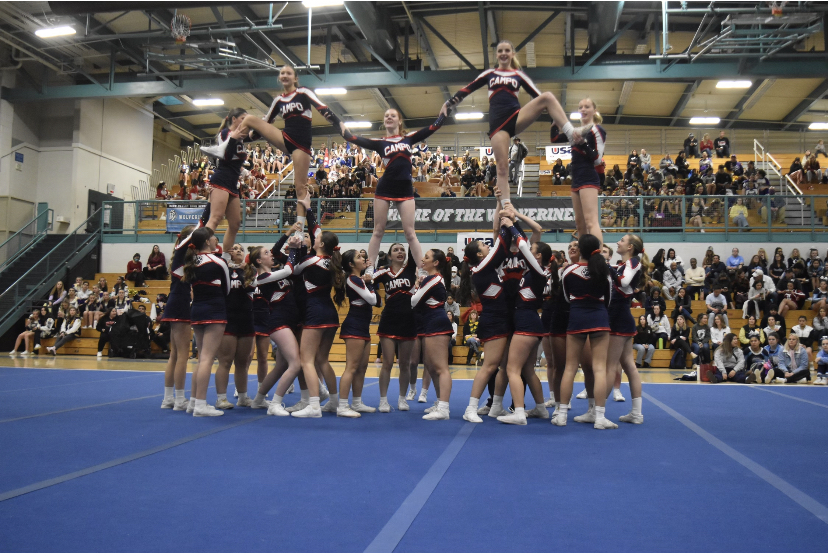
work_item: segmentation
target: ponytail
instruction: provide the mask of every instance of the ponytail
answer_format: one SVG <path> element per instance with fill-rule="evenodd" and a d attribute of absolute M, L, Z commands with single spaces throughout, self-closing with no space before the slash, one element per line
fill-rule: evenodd
<path fill-rule="evenodd" d="M 597 290 L 601 291 L 606 284 L 609 273 L 607 264 L 601 252 L 601 245 L 596 236 L 589 234 L 585 234 L 579 238 L 578 245 L 581 255 L 581 259 L 588 259 L 589 282 L 591 286 Z"/>
<path fill-rule="evenodd" d="M 442 276 L 446 275 L 447 262 L 445 253 L 439 249 L 431 249 L 432 255 L 435 260 L 438 261 L 437 268 L 438 273 Z"/>
<path fill-rule="evenodd" d="M 547 268 L 553 258 L 553 253 L 551 247 L 547 243 L 543 242 L 535 242 L 536 250 L 541 256 L 541 265 L 543 268 Z"/>
<path fill-rule="evenodd" d="M 339 252 L 339 241 L 338 237 L 335 233 L 327 231 L 323 231 L 321 235 L 320 240 L 324 252 L 330 256 L 330 265 L 329 269 L 331 273 L 333 288 L 336 290 L 344 287 L 344 274 L 342 268 L 342 258 Z"/>
<path fill-rule="evenodd" d="M 220 134 L 224 129 L 229 128 L 231 124 L 233 119 L 237 118 L 247 113 L 247 111 L 243 108 L 238 107 L 232 109 L 224 119 L 218 133 Z"/>
<path fill-rule="evenodd" d="M 340 285 L 337 288 L 335 285 L 334 302 L 340 308 L 347 294 L 345 290 L 347 278 L 353 274 L 353 270 L 352 265 L 357 254 L 356 249 L 351 249 L 342 254 L 341 257 L 340 263 L 342 270 L 343 278 Z"/>
<path fill-rule="evenodd" d="M 203 249 L 207 242 L 214 234 L 213 230 L 207 227 L 203 227 L 198 229 L 193 233 L 185 255 L 183 268 L 184 274 L 183 282 L 192 284 L 196 278 L 197 256 L 200 250 Z"/>

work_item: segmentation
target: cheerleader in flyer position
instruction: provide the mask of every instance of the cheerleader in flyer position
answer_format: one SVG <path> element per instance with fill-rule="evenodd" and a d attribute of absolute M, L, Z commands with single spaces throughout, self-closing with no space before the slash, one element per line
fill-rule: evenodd
<path fill-rule="evenodd" d="M 411 151 L 413 146 L 429 137 L 443 125 L 446 116 L 440 115 L 434 123 L 416 132 L 406 132 L 399 110 L 390 107 L 383 115 L 387 136 L 381 139 L 372 139 L 356 136 L 348 129 L 344 123 L 340 123 L 341 133 L 346 140 L 364 148 L 377 152 L 381 157 L 385 170 L 378 183 L 374 197 L 374 229 L 368 248 L 368 274 L 372 273 L 385 230 L 390 202 L 395 202 L 400 215 L 402 225 L 414 262 L 422 261 L 422 249 L 415 232 L 415 213 L 414 192 L 412 184 L 412 172 Z"/>
<path fill-rule="evenodd" d="M 512 137 L 520 134 L 539 118 L 545 109 L 552 118 L 554 125 L 550 133 L 553 144 L 559 140 L 559 128 L 570 141 L 580 142 L 581 138 L 568 119 L 567 115 L 554 95 L 549 92 L 541 93 L 527 75 L 522 72 L 512 42 L 507 40 L 500 40 L 497 46 L 497 67 L 484 71 L 471 83 L 461 89 L 442 106 L 441 115 L 447 116 L 449 108 L 458 104 L 474 91 L 484 86 L 488 86 L 489 110 L 489 136 L 496 162 L 497 176 L 497 184 L 504 195 L 504 203 L 509 202 L 508 165 L 508 153 Z M 518 96 L 521 87 L 534 98 L 521 108 Z"/>
<path fill-rule="evenodd" d="M 212 372 L 212 366 L 222 340 L 227 322 L 226 296 L 230 293 L 229 271 L 224 259 L 214 255 L 217 245 L 217 239 L 211 228 L 199 228 L 192 234 L 185 258 L 183 269 L 183 280 L 192 285 L 193 297 L 191 308 L 191 324 L 199 347 L 198 368 L 193 374 L 192 383 L 193 395 L 190 400 L 193 416 L 221 416 L 224 412 L 206 404 L 206 394 Z"/>
<path fill-rule="evenodd" d="M 567 268 L 563 273 L 562 286 L 565 298 L 571 305 L 566 342 L 566 364 L 560 388 L 560 402 L 552 419 L 552 424 L 565 427 L 571 400 L 574 378 L 577 371 L 581 353 L 588 339 L 592 350 L 592 370 L 595 392 L 605 392 L 607 385 L 606 366 L 610 327 L 607 308 L 611 300 L 612 282 L 607 264 L 601 252 L 601 244 L 595 236 L 587 234 L 578 239 L 579 262 Z M 616 424 L 606 419 L 604 411 L 606 400 L 600 396 L 596 399 L 594 429 L 618 428 Z"/>
<path fill-rule="evenodd" d="M 597 106 L 591 98 L 584 98 L 579 103 L 582 127 L 577 130 L 583 135 L 583 142 L 572 145 L 571 182 L 571 194 L 577 231 L 580 236 L 591 234 L 598 239 L 599 245 L 603 245 L 603 237 L 600 225 L 598 195 L 601 189 L 601 182 L 596 168 L 602 164 L 606 135 L 606 131 L 599 125 L 602 121 L 602 117 L 598 112 Z"/>
<path fill-rule="evenodd" d="M 349 311 L 341 326 L 340 337 L 346 344 L 346 367 L 340 379 L 339 390 L 340 395 L 337 416 L 342 417 L 359 418 L 362 412 L 374 413 L 375 408 L 370 408 L 362 403 L 362 392 L 371 349 L 370 324 L 374 307 L 377 303 L 377 296 L 369 279 L 363 280 L 360 275 L 367 265 L 365 257 L 356 250 L 352 249 L 342 254 L 342 265 L 346 276 L 344 284 L 335 291 L 334 302 L 340 307 L 347 294 L 349 305 Z M 353 384 L 353 403 L 349 408 L 348 395 Z"/>
<path fill-rule="evenodd" d="M 283 93 L 275 98 L 264 119 L 259 119 L 249 114 L 241 123 L 255 132 L 251 135 L 251 139 L 261 136 L 278 149 L 289 154 L 293 159 L 296 194 L 297 199 L 302 200 L 309 196 L 307 185 L 312 143 L 312 109 L 314 108 L 333 125 L 339 125 L 339 118 L 309 89 L 299 86 L 299 81 L 294 68 L 288 64 L 280 69 L 279 80 L 283 87 Z M 297 207 L 297 221 L 304 226 L 306 219 L 306 206 L 298 202 Z M 284 130 L 279 130 L 270 124 L 280 115 L 285 121 Z"/>

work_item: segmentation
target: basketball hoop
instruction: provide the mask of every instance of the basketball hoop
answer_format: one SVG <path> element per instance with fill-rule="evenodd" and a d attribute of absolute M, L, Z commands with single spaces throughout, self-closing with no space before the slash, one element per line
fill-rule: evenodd
<path fill-rule="evenodd" d="M 177 44 L 183 44 L 188 36 L 190 35 L 191 25 L 191 21 L 189 17 L 183 14 L 176 14 L 171 21 L 171 33 Z"/>

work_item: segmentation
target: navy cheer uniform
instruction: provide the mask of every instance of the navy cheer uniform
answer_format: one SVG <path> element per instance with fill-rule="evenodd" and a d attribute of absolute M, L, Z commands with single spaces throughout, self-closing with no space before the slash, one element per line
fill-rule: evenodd
<path fill-rule="evenodd" d="M 414 310 L 418 337 L 424 337 L 442 335 L 451 335 L 454 331 L 445 308 L 445 303 L 447 296 L 445 285 L 441 274 L 437 273 L 423 278 L 419 288 L 411 299 L 411 305 Z"/>
<path fill-rule="evenodd" d="M 345 288 L 349 302 L 349 310 L 340 330 L 340 339 L 350 338 L 370 341 L 370 325 L 373 308 L 378 301 L 371 282 L 366 283 L 359 276 L 349 275 L 346 280 Z"/>
<path fill-rule="evenodd" d="M 339 119 L 311 90 L 304 87 L 299 87 L 290 93 L 283 93 L 274 99 L 268 112 L 264 119 L 269 123 L 273 123 L 276 117 L 280 116 L 284 119 L 285 123 L 282 133 L 288 154 L 292 154 L 294 150 L 298 149 L 310 155 L 312 138 L 311 124 L 312 118 L 312 108 L 314 108 L 331 123 L 338 127 Z"/>
<path fill-rule="evenodd" d="M 595 124 L 583 136 L 585 143 L 579 144 L 572 144 L 571 181 L 571 191 L 578 191 L 585 188 L 592 188 L 600 190 L 600 179 L 596 167 L 602 163 L 606 138 L 606 131 L 599 125 Z"/>
<path fill-rule="evenodd" d="M 635 256 L 624 263 L 619 264 L 614 271 L 613 289 L 611 301 L 608 309 L 611 335 L 633 337 L 636 333 L 636 325 L 635 320 L 631 313 L 631 299 L 642 268 L 639 258 Z"/>
<path fill-rule="evenodd" d="M 515 227 L 509 229 L 518 241 L 519 252 L 526 264 L 527 268 L 520 281 L 515 303 L 515 309 L 513 319 L 515 334 L 541 337 L 547 335 L 547 330 L 544 326 L 538 312 L 543 302 L 543 293 L 548 282 L 549 273 L 541 267 L 532 253 L 528 242 Z"/>
<path fill-rule="evenodd" d="M 411 299 L 416 282 L 417 270 L 416 264 L 409 252 L 406 264 L 396 273 L 389 267 L 384 267 L 377 270 L 373 277 L 373 281 L 375 285 L 382 283 L 385 289 L 385 307 L 381 315 L 378 330 L 378 336 L 403 341 L 415 340 L 417 336 L 414 313 L 411 304 Z"/>
<path fill-rule="evenodd" d="M 495 339 L 507 337 L 510 331 L 510 323 L 508 302 L 504 286 L 499 275 L 498 269 L 509 254 L 508 249 L 510 239 L 506 230 L 502 227 L 497 237 L 487 256 L 476 266 L 471 269 L 471 279 L 480 301 L 482 308 L 479 318 L 478 337 L 482 343 Z"/>
<path fill-rule="evenodd" d="M 191 325 L 227 324 L 226 298 L 230 291 L 230 281 L 228 267 L 223 259 L 212 254 L 203 253 L 196 256 L 195 280 L 192 282 L 193 298 L 191 309 Z"/>
<path fill-rule="evenodd" d="M 307 329 L 326 328 L 337 328 L 339 324 L 338 312 L 331 298 L 332 280 L 330 265 L 330 256 L 311 255 L 307 257 L 295 267 L 294 274 L 302 276 L 307 294 L 305 302 L 306 306 L 305 321 L 303 327 Z"/>
<path fill-rule="evenodd" d="M 171 262 L 171 281 L 169 294 L 161 322 L 190 322 L 191 287 L 190 284 L 182 281 L 184 260 L 192 234 L 184 238 L 179 238 L 178 242 L 175 246 Z"/>
<path fill-rule="evenodd" d="M 257 276 L 255 285 L 263 302 L 267 304 L 267 313 L 266 320 L 260 322 L 256 329 L 257 335 L 268 336 L 274 332 L 286 328 L 296 329 L 299 324 L 299 314 L 296 301 L 292 289 L 293 283 L 291 279 L 297 254 L 297 249 L 291 249 L 290 254 L 283 268 L 276 271 L 262 273 Z"/>
<path fill-rule="evenodd" d="M 219 131 L 217 150 L 218 163 L 216 169 L 210 177 L 210 186 L 226 191 L 233 197 L 239 197 L 239 189 L 238 184 L 244 162 L 247 158 L 247 154 L 243 140 L 238 140 L 231 137 L 229 127 Z"/>
<path fill-rule="evenodd" d="M 607 307 L 611 300 L 612 279 L 608 276 L 606 283 L 601 286 L 600 291 L 594 291 L 594 287 L 590 282 L 588 267 L 586 262 L 580 262 L 566 268 L 563 274 L 562 283 L 565 298 L 570 304 L 570 313 L 567 334 L 579 334 L 606 331 L 610 330 Z"/>
<path fill-rule="evenodd" d="M 480 74 L 473 82 L 459 90 L 449 101 L 454 105 L 458 104 L 467 96 L 484 85 L 488 87 L 489 109 L 489 138 L 501 130 L 508 132 L 510 137 L 515 136 L 515 126 L 521 106 L 518 98 L 519 88 L 524 88 L 534 99 L 541 94 L 529 77 L 520 70 L 509 70 L 489 69 Z"/>
<path fill-rule="evenodd" d="M 565 337 L 568 329 L 570 312 L 570 303 L 566 301 L 565 295 L 562 285 L 562 277 L 564 272 L 568 266 L 564 266 L 558 269 L 558 282 L 557 289 L 551 292 L 553 305 L 552 315 L 550 320 L 549 335 L 552 337 Z"/>
<path fill-rule="evenodd" d="M 227 313 L 227 325 L 225 329 L 225 335 L 230 335 L 238 337 L 251 337 L 255 335 L 253 315 L 253 304 L 254 286 L 244 286 L 245 273 L 244 266 L 240 268 L 229 268 L 230 290 L 226 299 Z"/>
<path fill-rule="evenodd" d="M 418 131 L 411 132 L 403 136 L 398 135 L 379 139 L 373 139 L 356 136 L 348 131 L 342 135 L 346 140 L 359 146 L 376 152 L 381 155 L 383 166 L 385 170 L 378 183 L 374 198 L 397 202 L 410 200 L 414 198 L 414 194 L 412 182 L 412 165 L 411 160 L 412 146 L 428 138 L 444 124 L 445 117 L 441 115 L 433 124 Z"/>
<path fill-rule="evenodd" d="M 541 306 L 541 319 L 545 332 L 544 336 L 548 336 L 551 335 L 551 327 L 555 304 L 555 300 L 552 295 L 552 281 L 551 274 L 544 288 L 543 295 L 543 302 Z"/>

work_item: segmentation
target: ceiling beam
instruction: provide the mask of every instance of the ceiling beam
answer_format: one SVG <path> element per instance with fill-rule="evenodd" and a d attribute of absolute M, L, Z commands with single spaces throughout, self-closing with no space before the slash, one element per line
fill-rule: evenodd
<path fill-rule="evenodd" d="M 487 29 L 487 21 L 483 1 L 478 1 L 478 11 L 483 53 L 483 67 L 486 68 L 490 67 L 489 60 Z"/>
<path fill-rule="evenodd" d="M 725 128 L 731 128 L 734 122 L 738 120 L 742 113 L 758 101 L 776 80 L 770 79 L 768 80 L 759 80 L 754 82 L 752 86 L 748 89 L 738 103 L 734 107 L 725 119 Z M 750 106 L 748 104 L 750 101 Z"/>
<path fill-rule="evenodd" d="M 801 102 L 789 113 L 781 120 L 785 123 L 783 130 L 787 129 L 792 125 L 814 105 L 828 93 L 828 79 L 826 79 L 805 97 L 805 99 Z"/>
<path fill-rule="evenodd" d="M 442 42 L 464 63 L 468 66 L 471 70 L 478 71 L 473 64 L 466 59 L 453 44 L 443 37 L 427 20 L 423 19 L 419 19 L 419 22 L 425 26 Z"/>
<path fill-rule="evenodd" d="M 589 66 L 594 62 L 608 49 L 616 43 L 618 39 L 632 27 L 641 16 L 636 16 L 623 27 L 619 30 L 602 46 L 580 67 L 578 71 Z"/>
<path fill-rule="evenodd" d="M 691 98 L 702 82 L 703 80 L 699 79 L 687 85 L 678 102 L 671 113 L 670 117 L 671 119 L 669 126 L 673 127 Z"/>
<path fill-rule="evenodd" d="M 159 117 L 184 130 L 197 138 L 202 138 L 208 136 L 204 131 L 194 126 L 185 120 L 183 120 L 172 122 L 176 119 L 176 114 L 170 111 L 164 106 L 159 103 L 153 103 L 152 111 L 159 116 Z"/>
<path fill-rule="evenodd" d="M 548 17 L 525 38 L 516 48 L 516 52 L 519 52 L 553 21 L 561 12 L 561 10 L 556 10 Z"/>
<path fill-rule="evenodd" d="M 431 70 L 440 70 L 439 65 L 434 54 L 427 37 L 421 26 L 417 20 L 411 13 L 406 2 L 403 1 L 402 4 L 405 9 L 412 27 L 421 47 L 425 53 L 427 59 Z M 445 85 L 441 85 L 440 88 L 445 100 L 448 101 L 451 97 L 448 89 Z"/>

